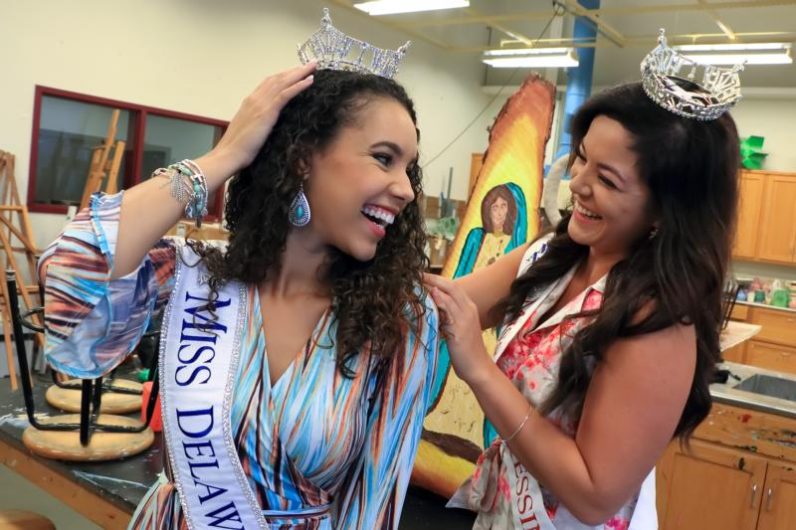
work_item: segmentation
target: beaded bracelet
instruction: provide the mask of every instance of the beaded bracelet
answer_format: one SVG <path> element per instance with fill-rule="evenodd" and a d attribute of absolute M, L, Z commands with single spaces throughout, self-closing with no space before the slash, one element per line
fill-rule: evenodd
<path fill-rule="evenodd" d="M 187 217 L 195 220 L 197 228 L 201 226 L 201 218 L 207 214 L 208 193 L 206 179 L 200 168 L 191 160 L 186 159 L 173 165 L 179 172 L 190 180 L 189 183 L 192 193 L 192 199 L 187 203 L 185 212 Z"/>
<path fill-rule="evenodd" d="M 208 193 L 206 178 L 201 170 L 194 161 L 186 159 L 171 165 L 166 168 L 155 169 L 152 176 L 168 178 L 170 182 L 171 194 L 173 198 L 185 206 L 185 214 L 187 218 L 194 219 L 197 228 L 201 227 L 202 218 L 207 215 Z"/>

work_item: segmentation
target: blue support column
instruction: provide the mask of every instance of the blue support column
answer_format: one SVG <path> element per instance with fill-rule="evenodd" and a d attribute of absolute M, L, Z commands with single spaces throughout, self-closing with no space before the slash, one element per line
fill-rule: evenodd
<path fill-rule="evenodd" d="M 579 67 L 567 69 L 568 78 L 563 109 L 564 114 L 556 158 L 569 154 L 571 147 L 570 122 L 574 114 L 590 95 L 593 78 L 593 72 L 595 49 L 590 47 L 577 48 L 579 60 Z M 596 36 L 596 29 L 594 23 L 583 17 L 577 17 L 574 22 L 573 37 L 578 40 L 594 40 Z M 596 9 L 600 7 L 600 0 L 579 0 L 579 4 L 588 9 Z"/>

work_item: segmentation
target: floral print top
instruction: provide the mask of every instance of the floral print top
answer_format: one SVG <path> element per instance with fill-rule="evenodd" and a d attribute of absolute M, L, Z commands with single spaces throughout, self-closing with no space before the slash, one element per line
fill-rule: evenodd
<path fill-rule="evenodd" d="M 539 296 L 527 303 L 522 315 L 514 322 L 507 323 L 500 338 L 497 353 L 497 365 L 534 407 L 540 406 L 555 388 L 562 354 L 571 343 L 575 335 L 592 321 L 593 317 L 566 318 L 571 315 L 601 308 L 606 278 L 602 278 L 587 288 L 553 315 L 546 315 L 563 294 L 574 274 L 574 269 L 542 291 Z M 473 475 L 455 495 L 451 505 L 462 505 L 480 513 L 473 528 L 478 530 L 515 528 L 511 505 L 511 494 L 508 475 L 509 469 L 501 455 L 502 439 L 498 438 L 480 457 Z M 579 522 L 543 484 L 539 484 L 545 509 L 555 528 L 565 530 L 627 530 L 657 528 L 655 511 L 654 469 L 642 488 L 644 492 L 642 502 L 637 494 L 603 525 L 591 526 Z M 578 418 L 563 415 L 558 408 L 546 417 L 568 435 L 574 438 L 577 430 Z M 546 238 L 531 245 L 525 255 L 518 274 L 523 274 L 546 249 Z M 631 525 L 631 520 L 646 520 L 642 525 Z"/>

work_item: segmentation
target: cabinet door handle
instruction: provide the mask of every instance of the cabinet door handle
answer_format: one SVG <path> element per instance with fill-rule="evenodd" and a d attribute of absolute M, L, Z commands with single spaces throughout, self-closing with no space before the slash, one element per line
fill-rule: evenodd
<path fill-rule="evenodd" d="M 766 511 L 771 511 L 773 494 L 773 490 L 772 488 L 768 488 L 766 494 Z"/>
<path fill-rule="evenodd" d="M 757 484 L 753 484 L 751 489 L 750 506 L 752 508 L 754 508 L 755 504 L 755 500 L 756 494 L 758 488 Z"/>

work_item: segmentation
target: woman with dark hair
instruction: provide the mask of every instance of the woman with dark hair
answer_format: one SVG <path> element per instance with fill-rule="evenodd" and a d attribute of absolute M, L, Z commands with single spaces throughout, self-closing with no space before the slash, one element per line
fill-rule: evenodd
<path fill-rule="evenodd" d="M 722 287 L 729 260 L 737 200 L 738 135 L 732 118 L 724 112 L 737 98 L 737 69 L 706 73 L 702 87 L 678 78 L 666 69 L 681 62 L 661 59 L 670 52 L 664 42 L 645 59 L 644 81 L 608 90 L 589 99 L 572 119 L 571 188 L 574 206 L 549 235 L 456 282 L 430 276 L 426 279 L 440 308 L 453 369 L 471 388 L 500 436 L 483 454 L 472 478 L 458 491 L 451 504 L 479 512 L 474 528 L 607 529 L 655 529 L 654 465 L 673 436 L 686 440 L 710 409 L 709 383 L 720 355 L 719 338 Z M 494 362 L 484 351 L 480 329 L 504 323 Z M 723 93 L 709 85 L 720 77 Z"/>
<path fill-rule="evenodd" d="M 161 335 L 160 375 L 167 460 L 165 474 L 141 502 L 130 528 L 163 529 L 205 528 L 396 529 L 429 398 L 428 384 L 436 368 L 437 326 L 436 310 L 422 288 L 424 233 L 416 197 L 422 192 L 414 106 L 402 87 L 390 79 L 403 48 L 360 71 L 342 71 L 334 68 L 359 69 L 360 63 L 310 63 L 266 79 L 243 103 L 218 145 L 208 154 L 156 172 L 152 178 L 116 196 L 94 196 L 90 207 L 80 213 L 42 258 L 40 269 L 46 285 L 47 356 L 55 368 L 74 377 L 97 377 L 115 368 L 138 341 L 154 311 L 168 301 Z M 227 248 L 177 242 L 162 237 L 184 212 L 199 219 L 208 193 L 220 189 L 231 175 L 226 206 Z M 336 31 L 325 17 L 322 32 Z"/>

